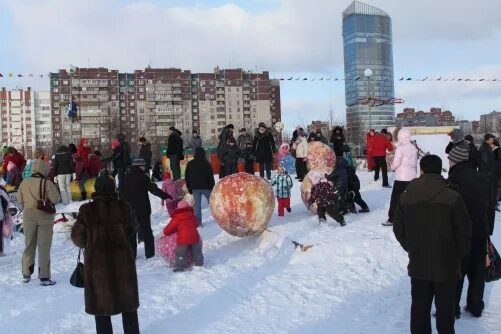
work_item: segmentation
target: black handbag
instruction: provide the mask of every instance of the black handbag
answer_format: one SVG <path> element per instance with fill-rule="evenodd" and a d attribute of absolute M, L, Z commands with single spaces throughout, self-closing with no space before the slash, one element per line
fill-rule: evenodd
<path fill-rule="evenodd" d="M 47 198 L 47 179 L 43 178 L 41 178 L 40 182 L 40 186 L 39 195 L 40 199 L 37 202 L 37 209 L 44 212 L 48 214 L 54 214 L 56 213 L 56 209 L 54 204 Z"/>
<path fill-rule="evenodd" d="M 72 274 L 70 278 L 70 284 L 75 287 L 82 288 L 84 287 L 84 265 L 80 260 L 80 258 L 82 250 L 80 248 L 78 255 L 77 261 L 77 265 Z"/>
<path fill-rule="evenodd" d="M 496 249 L 489 238 L 487 245 L 487 258 L 486 263 L 485 282 L 492 282 L 501 279 L 501 259 Z"/>

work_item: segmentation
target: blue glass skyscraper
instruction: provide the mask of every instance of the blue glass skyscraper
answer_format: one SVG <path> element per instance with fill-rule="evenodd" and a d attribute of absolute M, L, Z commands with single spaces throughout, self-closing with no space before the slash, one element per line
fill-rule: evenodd
<path fill-rule="evenodd" d="M 387 100 L 394 97 L 394 84 L 391 19 L 385 12 L 377 8 L 355 0 L 343 13 L 343 34 L 345 81 L 346 117 L 347 121 L 346 128 L 349 142 L 364 145 L 366 133 L 372 128 L 379 130 L 394 125 L 394 117 L 395 113 L 393 105 L 386 105 L 369 107 L 368 105 L 361 104 L 359 99 L 371 96 Z M 364 75 L 364 70 L 369 76 Z"/>

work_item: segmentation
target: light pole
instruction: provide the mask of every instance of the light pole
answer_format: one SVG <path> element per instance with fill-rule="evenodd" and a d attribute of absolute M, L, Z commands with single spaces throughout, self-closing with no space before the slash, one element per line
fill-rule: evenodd
<path fill-rule="evenodd" d="M 368 127 L 369 125 L 369 131 L 372 127 L 371 110 L 370 90 L 371 88 L 371 78 L 373 74 L 373 70 L 369 68 L 366 68 L 363 73 L 364 75 L 367 79 L 368 84 L 367 87 L 368 107 L 369 115 L 369 122 Z"/>

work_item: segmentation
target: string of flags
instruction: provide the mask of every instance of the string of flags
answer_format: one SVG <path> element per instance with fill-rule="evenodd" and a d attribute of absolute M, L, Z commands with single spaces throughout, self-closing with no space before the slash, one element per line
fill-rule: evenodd
<path fill-rule="evenodd" d="M 468 83 L 477 82 L 497 82 L 501 83 L 501 78 L 476 78 L 454 77 L 444 77 L 440 76 L 436 77 L 431 77 L 427 76 L 422 78 L 410 77 L 400 77 L 395 79 L 395 81 L 406 82 L 470 82 Z M 273 78 L 274 80 L 285 81 L 308 81 L 313 82 L 317 81 L 322 82 L 332 82 L 347 81 L 354 80 L 352 81 L 366 80 L 366 78 L 362 76 L 358 76 L 353 78 L 333 77 L 329 76 L 315 77 L 292 76 L 290 77 L 285 77 Z M 50 78 L 50 73 L 45 74 L 23 73 L 15 73 L 11 72 L 5 73 L 0 72 L 0 78 L 12 79 L 13 78 Z M 384 81 L 386 80 L 381 80 L 371 79 L 375 81 Z M 260 78 L 255 79 L 260 81 Z"/>

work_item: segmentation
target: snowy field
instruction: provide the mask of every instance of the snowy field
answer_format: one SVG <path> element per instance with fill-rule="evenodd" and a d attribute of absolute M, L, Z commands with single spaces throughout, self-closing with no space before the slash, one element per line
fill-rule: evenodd
<path fill-rule="evenodd" d="M 143 246 L 139 247 L 137 265 L 140 296 L 139 320 L 142 333 L 330 333 L 407 333 L 409 328 L 410 294 L 410 280 L 406 273 L 407 257 L 395 239 L 391 228 L 380 226 L 386 219 L 391 189 L 381 189 L 381 185 L 371 180 L 372 175 L 366 172 L 359 172 L 362 184 L 363 196 L 370 206 L 371 214 L 347 215 L 347 227 L 341 227 L 331 219 L 328 224 L 319 225 L 317 218 L 309 213 L 300 201 L 299 184 L 293 187 L 292 212 L 281 219 L 274 215 L 270 224 L 270 231 L 257 238 L 236 238 L 225 233 L 212 220 L 208 209 L 204 209 L 205 227 L 200 230 L 204 241 L 205 266 L 181 273 L 173 273 L 159 256 L 145 261 Z M 58 223 L 53 243 L 52 262 L 53 278 L 59 283 L 52 287 L 41 287 L 36 280 L 28 284 L 21 283 L 21 257 L 24 239 L 20 235 L 7 246 L 5 257 L 0 258 L 0 333 L 94 333 L 94 319 L 84 312 L 83 290 L 70 286 L 69 277 L 75 266 L 78 251 L 69 238 L 67 226 Z M 486 284 L 485 298 L 486 308 L 482 319 L 475 319 L 464 313 L 456 325 L 456 333 L 501 333 L 501 283 Z M 158 198 L 151 198 L 154 213 L 152 219 L 155 235 L 163 228 L 169 219 Z M 306 252 L 294 248 L 291 240 L 314 246 Z M 113 317 L 116 334 L 122 332 L 121 317 Z M 493 242 L 501 249 L 501 233 L 498 226 Z M 441 150 L 446 145 L 429 140 Z M 435 152 L 426 144 L 425 150 Z"/>

